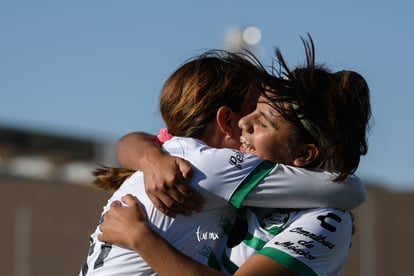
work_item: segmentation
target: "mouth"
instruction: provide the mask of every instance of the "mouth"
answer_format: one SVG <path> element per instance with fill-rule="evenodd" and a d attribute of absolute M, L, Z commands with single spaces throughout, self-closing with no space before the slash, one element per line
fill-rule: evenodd
<path fill-rule="evenodd" d="M 240 139 L 241 145 L 240 150 L 243 152 L 250 153 L 254 153 L 255 151 L 255 147 L 249 143 L 241 136 Z"/>

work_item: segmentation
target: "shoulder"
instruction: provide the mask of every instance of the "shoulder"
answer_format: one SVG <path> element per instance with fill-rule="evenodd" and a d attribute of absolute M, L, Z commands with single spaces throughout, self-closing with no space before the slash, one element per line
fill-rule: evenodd
<path fill-rule="evenodd" d="M 290 212 L 288 220 L 284 226 L 284 230 L 272 238 L 264 247 L 274 248 L 283 251 L 286 253 L 311 259 L 312 260 L 318 256 L 327 255 L 340 252 L 344 253 L 347 252 L 350 245 L 352 233 L 352 220 L 349 212 L 331 208 L 317 208 L 313 209 L 307 209 L 298 211 Z"/>
<path fill-rule="evenodd" d="M 163 144 L 163 149 L 169 154 L 183 158 L 190 162 L 195 167 L 203 171 L 207 170 L 220 172 L 220 174 L 229 170 L 242 171 L 247 169 L 248 171 L 260 164 L 263 160 L 254 155 L 242 153 L 241 151 L 235 149 L 223 148 L 213 148 L 207 145 L 203 141 L 189 137 L 175 137 Z"/>
<path fill-rule="evenodd" d="M 276 235 L 270 240 L 266 244 L 258 253 L 261 254 L 287 267 L 291 270 L 299 274 L 298 268 L 313 271 L 318 275 L 320 274 L 337 275 L 336 272 L 341 271 L 347 257 L 351 241 L 352 231 L 352 221 L 349 212 L 331 208 L 316 208 L 290 212 L 288 222 L 284 225 L 284 230 Z M 288 259 L 288 263 L 283 263 Z"/>
<path fill-rule="evenodd" d="M 306 209 L 298 211 L 291 212 L 290 222 L 288 226 L 291 232 L 300 233 L 322 233 L 328 235 L 328 236 L 335 235 L 342 233 L 351 233 L 348 231 L 353 229 L 347 227 L 352 227 L 352 221 L 350 212 L 332 208 L 314 208 L 312 209 Z"/>

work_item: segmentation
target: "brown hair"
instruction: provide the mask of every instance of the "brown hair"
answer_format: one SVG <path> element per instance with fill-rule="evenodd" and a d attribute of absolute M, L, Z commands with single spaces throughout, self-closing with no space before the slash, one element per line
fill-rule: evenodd
<path fill-rule="evenodd" d="M 205 128 L 215 117 L 218 110 L 221 106 L 227 106 L 237 113 L 242 111 L 243 107 L 252 101 L 254 94 L 258 95 L 266 78 L 271 77 L 257 59 L 250 52 L 236 53 L 223 50 L 209 50 L 185 63 L 169 76 L 163 86 L 159 100 L 161 114 L 169 131 L 172 135 L 179 136 L 199 138 Z M 110 190 L 118 189 L 122 182 L 134 172 L 123 168 L 99 168 L 94 173 L 96 178 L 93 184 L 98 187 Z"/>
<path fill-rule="evenodd" d="M 101 188 L 105 190 L 116 191 L 126 179 L 132 175 L 136 171 L 130 169 L 122 168 L 116 168 L 101 166 L 93 171 L 93 175 L 96 177 L 92 183 L 95 186 Z"/>
<path fill-rule="evenodd" d="M 294 130 L 291 140 L 293 146 L 297 143 L 313 143 L 319 148 L 319 157 L 308 167 L 318 167 L 329 171 L 338 173 L 337 181 L 343 180 L 350 174 L 354 173 L 358 167 L 361 155 L 366 155 L 368 147 L 366 134 L 369 128 L 369 121 L 371 117 L 370 96 L 368 85 L 364 79 L 359 73 L 352 71 L 339 71 L 334 73 L 322 65 L 315 64 L 315 48 L 311 37 L 308 33 L 308 40 L 302 39 L 306 53 L 306 64 L 290 70 L 283 57 L 280 50 L 276 48 L 276 60 L 280 67 L 274 71 L 279 76 L 273 82 L 270 89 L 262 95 L 270 101 L 270 105 L 280 112 L 285 119 L 291 122 Z"/>
<path fill-rule="evenodd" d="M 253 93 L 258 93 L 262 83 L 268 74 L 257 59 L 251 54 L 233 53 L 222 50 L 211 50 L 186 63 L 173 73 L 164 84 L 160 97 L 160 110 L 167 127 L 172 135 L 198 137 L 209 122 L 214 119 L 220 106 L 227 106 L 237 113 L 252 100 Z"/>

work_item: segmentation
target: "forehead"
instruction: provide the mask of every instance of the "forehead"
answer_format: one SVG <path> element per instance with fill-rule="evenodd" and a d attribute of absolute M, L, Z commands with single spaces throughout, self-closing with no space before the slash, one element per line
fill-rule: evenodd
<path fill-rule="evenodd" d="M 283 122 L 287 120 L 284 117 L 276 107 L 269 100 L 262 96 L 258 99 L 258 103 L 255 111 L 257 115 L 262 117 L 268 121 L 273 124 L 278 124 Z M 280 105 L 285 106 L 281 108 L 287 108 L 288 103 L 281 102 Z"/>
<path fill-rule="evenodd" d="M 279 115 L 279 112 L 274 108 L 269 100 L 263 96 L 260 96 L 258 99 L 256 109 L 266 113 L 270 115 L 275 116 Z"/>

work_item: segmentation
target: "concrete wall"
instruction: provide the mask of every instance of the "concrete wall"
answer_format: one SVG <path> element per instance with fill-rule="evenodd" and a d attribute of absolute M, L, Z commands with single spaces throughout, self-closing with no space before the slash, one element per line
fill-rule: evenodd
<path fill-rule="evenodd" d="M 110 195 L 105 192 L 86 186 L 71 185 L 62 183 L 53 183 L 0 179 L 0 207 L 2 247 L 0 254 L 2 271 L 1 275 L 23 276 L 68 275 L 77 275 L 87 253 L 89 235 L 94 229 L 103 205 Z M 355 212 L 357 231 L 353 239 L 353 244 L 343 275 L 355 276 L 410 275 L 414 244 L 411 236 L 414 232 L 414 193 L 398 193 L 370 187 L 367 202 Z"/>
<path fill-rule="evenodd" d="M 1 270 L 1 275 L 20 276 L 53 276 L 78 275 L 81 265 L 86 258 L 89 242 L 89 235 L 95 228 L 102 208 L 110 194 L 89 187 L 56 183 L 51 183 L 8 180 L 0 180 L 0 215 L 1 219 L 0 236 L 2 240 L 2 250 L 0 250 Z"/>

